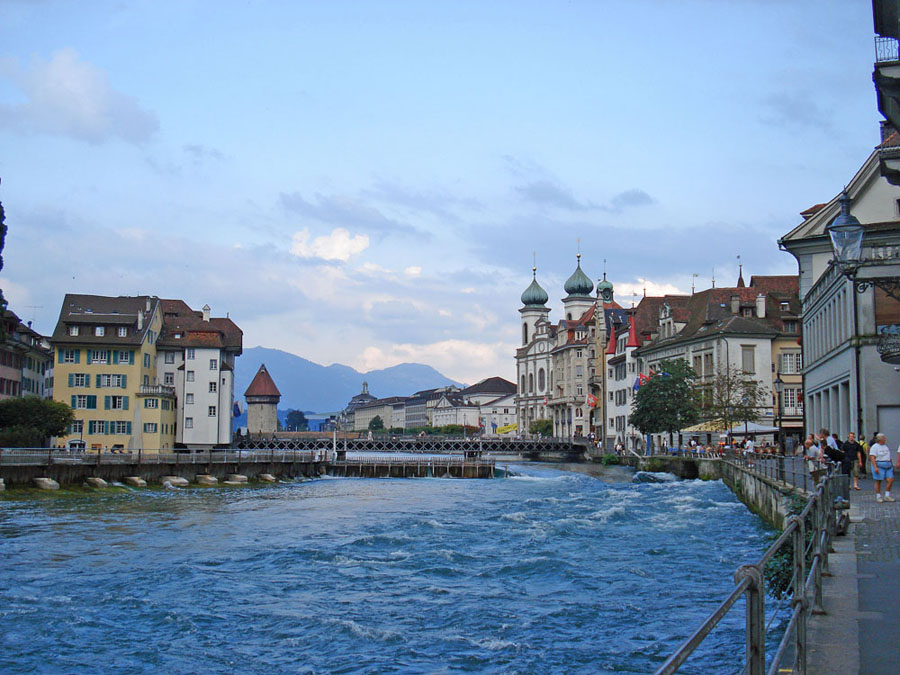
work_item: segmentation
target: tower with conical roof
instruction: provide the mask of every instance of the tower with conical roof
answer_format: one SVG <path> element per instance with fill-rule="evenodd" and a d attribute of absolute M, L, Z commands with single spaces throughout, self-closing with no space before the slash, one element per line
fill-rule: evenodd
<path fill-rule="evenodd" d="M 534 337 L 536 330 L 536 325 L 540 319 L 548 320 L 550 309 L 546 306 L 549 296 L 536 280 L 536 266 L 532 266 L 533 280 L 521 296 L 522 306 L 519 310 L 522 317 L 522 346 L 527 345 Z"/>
<path fill-rule="evenodd" d="M 274 434 L 277 430 L 277 406 L 280 400 L 281 394 L 267 370 L 263 363 L 244 394 L 247 405 L 248 418 L 247 422 L 248 434 Z"/>
<path fill-rule="evenodd" d="M 592 306 L 594 301 L 591 296 L 594 289 L 593 283 L 580 267 L 580 251 L 577 255 L 577 268 L 565 283 L 564 288 L 568 296 L 563 299 L 565 318 L 570 321 L 577 320 Z"/>

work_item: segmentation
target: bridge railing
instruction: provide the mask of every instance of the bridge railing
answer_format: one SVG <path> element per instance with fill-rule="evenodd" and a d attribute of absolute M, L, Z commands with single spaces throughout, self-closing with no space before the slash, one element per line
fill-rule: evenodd
<path fill-rule="evenodd" d="M 745 664 L 742 672 L 752 675 L 774 674 L 780 672 L 806 672 L 808 648 L 807 624 L 810 614 L 824 614 L 822 603 L 822 578 L 828 571 L 828 552 L 838 528 L 837 498 L 848 491 L 849 477 L 837 474 L 833 466 L 825 466 L 801 511 L 789 517 L 783 532 L 756 563 L 740 567 L 735 573 L 735 586 L 731 592 L 710 615 L 679 647 L 658 670 L 657 675 L 675 673 L 720 622 L 734 607 L 742 595 L 746 598 L 745 628 L 746 634 Z M 767 594 L 766 569 L 776 558 L 790 556 L 790 583 L 786 589 L 782 589 L 780 606 L 770 609 L 768 625 L 766 621 L 766 601 L 775 597 Z M 766 665 L 766 637 L 777 617 L 783 617 L 785 608 L 790 610 L 790 618 L 767 670 Z M 757 461 L 736 456 L 720 459 L 749 472 L 761 475 L 769 469 Z M 789 654 L 791 663 L 784 665 Z"/>
<path fill-rule="evenodd" d="M 491 458 L 477 457 L 466 457 L 462 455 L 432 455 L 412 456 L 408 454 L 372 453 L 358 453 L 333 462 L 335 464 L 408 464 L 412 462 L 442 466 L 473 465 L 495 465 L 495 460 Z"/>
<path fill-rule="evenodd" d="M 140 450 L 121 452 L 74 451 L 37 448 L 39 449 L 0 449 L 0 466 L 45 466 L 71 464 L 102 465 L 117 464 L 162 464 L 191 465 L 250 462 L 304 463 L 329 461 L 334 453 L 326 449 L 310 450 L 268 449 L 236 450 L 232 449 L 188 452 L 164 452 Z"/>

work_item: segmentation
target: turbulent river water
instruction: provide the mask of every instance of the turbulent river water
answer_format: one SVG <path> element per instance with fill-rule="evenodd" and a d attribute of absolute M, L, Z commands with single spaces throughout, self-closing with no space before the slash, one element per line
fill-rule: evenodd
<path fill-rule="evenodd" d="M 517 477 L 489 480 L 417 479 L 327 479 L 265 487 L 170 490 L 4 497 L 0 505 L 0 672 L 141 672 L 290 673 L 453 672 L 542 673 L 652 672 L 731 589 L 734 568 L 761 555 L 771 531 L 744 508 L 721 482 L 679 481 L 633 485 L 622 468 L 600 477 L 531 465 L 516 467 Z M 684 672 L 733 672 L 743 657 L 743 611 L 739 607 L 701 648 Z"/>

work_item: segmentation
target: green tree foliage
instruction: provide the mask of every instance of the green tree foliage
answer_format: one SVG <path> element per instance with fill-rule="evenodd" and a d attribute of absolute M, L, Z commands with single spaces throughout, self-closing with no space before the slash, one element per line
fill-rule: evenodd
<path fill-rule="evenodd" d="M 531 422 L 528 429 L 530 434 L 538 435 L 539 434 L 546 437 L 551 437 L 553 434 L 553 422 L 549 419 L 536 419 Z"/>
<path fill-rule="evenodd" d="M 308 421 L 303 411 L 297 410 L 290 410 L 286 417 L 286 424 L 289 429 L 293 431 L 304 431 L 308 430 Z"/>
<path fill-rule="evenodd" d="M 769 391 L 750 375 L 739 369 L 728 366 L 714 377 L 711 384 L 702 391 L 701 398 L 703 404 L 701 413 L 704 419 L 715 424 L 723 430 L 730 430 L 744 421 L 755 422 L 759 420 L 763 410 L 767 407 L 770 396 Z"/>
<path fill-rule="evenodd" d="M 633 401 L 630 422 L 644 434 L 668 432 L 672 434 L 699 421 L 699 411 L 697 398 L 693 383 L 697 376 L 695 372 L 684 359 L 662 361 L 659 366 L 659 372 L 638 389 Z"/>
<path fill-rule="evenodd" d="M 72 409 L 64 403 L 42 399 L 33 396 L 0 401 L 0 445 L 11 447 L 42 447 L 51 436 L 60 436 L 67 433 L 67 427 L 72 424 L 74 417 Z"/>
<path fill-rule="evenodd" d="M 384 424 L 381 416 L 377 415 L 368 423 L 368 429 L 371 431 L 379 431 L 384 429 Z"/>
<path fill-rule="evenodd" d="M 5 244 L 5 239 L 7 232 L 7 227 L 5 224 L 5 212 L 1 201 L 0 203 L 0 271 L 3 267 L 3 259 L 2 254 Z M 0 317 L 5 312 L 7 303 L 3 295 L 2 289 L 0 289 Z"/>

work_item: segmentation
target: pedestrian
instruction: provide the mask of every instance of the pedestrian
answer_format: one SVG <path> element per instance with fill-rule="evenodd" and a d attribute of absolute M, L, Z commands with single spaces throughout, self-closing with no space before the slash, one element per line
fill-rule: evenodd
<path fill-rule="evenodd" d="M 841 462 L 843 458 L 843 454 L 840 450 L 834 437 L 829 433 L 828 429 L 823 428 L 819 430 L 818 439 L 820 449 L 828 459 L 834 462 Z"/>
<path fill-rule="evenodd" d="M 863 448 L 855 439 L 855 434 L 850 431 L 846 442 L 842 445 L 841 449 L 844 454 L 844 458 L 842 462 L 842 472 L 847 475 L 851 476 L 853 480 L 853 489 L 860 490 L 859 483 L 860 467 L 864 465 L 864 453 Z"/>
<path fill-rule="evenodd" d="M 807 463 L 807 467 L 811 475 L 815 476 L 815 472 L 819 470 L 821 465 L 821 452 L 818 446 L 811 440 L 807 439 L 804 444 L 804 449 L 803 458 Z"/>
<path fill-rule="evenodd" d="M 886 435 L 879 432 L 875 438 L 876 442 L 871 445 L 869 452 L 869 456 L 872 462 L 872 474 L 875 484 L 876 502 L 888 501 L 891 502 L 895 501 L 890 493 L 893 482 L 893 465 L 890 450 L 886 443 Z M 880 494 L 882 479 L 886 483 L 883 496 Z"/>

